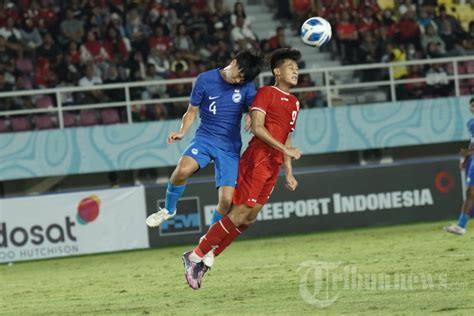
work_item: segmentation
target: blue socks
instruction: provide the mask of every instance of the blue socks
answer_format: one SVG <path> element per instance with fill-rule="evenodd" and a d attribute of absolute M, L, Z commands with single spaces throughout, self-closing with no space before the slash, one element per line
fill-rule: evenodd
<path fill-rule="evenodd" d="M 174 212 L 175 212 L 177 203 L 179 199 L 183 193 L 185 189 L 186 185 L 179 186 L 175 186 L 169 182 L 167 188 L 165 204 L 165 208 L 167 209 L 170 214 Z"/>
<path fill-rule="evenodd" d="M 214 225 L 217 222 L 223 218 L 225 217 L 216 210 L 214 210 L 211 222 L 211 225 L 210 226 Z"/>
<path fill-rule="evenodd" d="M 463 212 L 461 212 L 458 222 L 458 226 L 462 228 L 466 228 L 465 227 L 470 217 L 468 216 L 470 215 L 468 215 Z"/>

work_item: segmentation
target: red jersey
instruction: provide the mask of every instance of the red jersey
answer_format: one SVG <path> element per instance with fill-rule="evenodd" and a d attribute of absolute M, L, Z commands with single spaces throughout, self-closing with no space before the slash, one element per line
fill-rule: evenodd
<path fill-rule="evenodd" d="M 299 100 L 293 95 L 273 86 L 266 86 L 258 89 L 257 93 L 254 99 L 250 111 L 256 110 L 263 112 L 266 116 L 264 125 L 273 138 L 284 144 L 285 144 L 289 134 L 294 130 L 299 109 Z M 281 164 L 283 161 L 283 154 L 279 150 L 275 149 L 254 135 L 248 146 L 253 150 L 257 149 L 265 155 L 270 155 L 276 162 Z"/>

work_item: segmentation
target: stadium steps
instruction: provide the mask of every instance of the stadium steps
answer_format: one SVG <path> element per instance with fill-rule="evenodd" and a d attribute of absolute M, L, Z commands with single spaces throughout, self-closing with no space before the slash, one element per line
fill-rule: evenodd
<path fill-rule="evenodd" d="M 280 22 L 273 19 L 274 14 L 270 8 L 263 4 L 264 1 L 247 0 L 245 8 L 248 16 L 252 18 L 251 28 L 260 39 L 267 39 L 274 35 L 277 26 L 284 25 Z M 286 26 L 285 33 L 287 43 L 292 47 L 301 51 L 303 55 L 303 60 L 307 68 L 334 67 L 342 65 L 339 60 L 332 60 L 330 52 L 322 52 L 318 49 L 304 44 L 299 37 L 292 31 L 290 26 Z M 386 101 L 386 95 L 378 90 L 364 89 L 346 89 L 346 91 L 337 91 L 343 104 L 355 104 L 379 102 Z M 356 83 L 361 81 L 356 75 L 354 71 L 348 70 L 332 73 L 332 78 L 335 83 Z M 324 84 L 323 75 L 314 73 L 311 76 L 312 80 L 319 86 Z"/>

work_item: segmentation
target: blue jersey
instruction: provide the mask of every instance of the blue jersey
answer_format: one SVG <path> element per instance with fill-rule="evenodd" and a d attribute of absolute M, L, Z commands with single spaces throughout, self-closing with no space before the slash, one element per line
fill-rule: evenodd
<path fill-rule="evenodd" d="M 470 119 L 467 123 L 467 128 L 470 135 L 471 143 L 472 144 L 474 145 L 474 119 Z"/>
<path fill-rule="evenodd" d="M 197 139 L 202 138 L 209 140 L 219 148 L 223 150 L 239 154 L 242 146 L 241 135 L 241 122 L 243 109 L 250 106 L 256 93 L 254 82 L 248 82 L 237 85 L 233 85 L 226 82 L 222 77 L 218 69 L 214 69 L 203 73 L 198 76 L 191 95 L 190 104 L 194 106 L 199 106 L 201 122 L 195 136 Z"/>

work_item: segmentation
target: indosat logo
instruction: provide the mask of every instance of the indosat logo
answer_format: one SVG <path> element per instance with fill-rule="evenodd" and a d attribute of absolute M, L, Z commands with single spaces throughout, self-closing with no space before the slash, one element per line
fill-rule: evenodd
<path fill-rule="evenodd" d="M 81 200 L 78 206 L 76 218 L 77 222 L 82 225 L 85 225 L 96 220 L 99 214 L 101 200 L 95 195 L 88 197 Z"/>
<path fill-rule="evenodd" d="M 78 253 L 79 249 L 75 232 L 76 224 L 70 216 L 66 216 L 63 221 L 56 222 L 44 225 L 37 224 L 30 227 L 17 226 L 13 227 L 8 226 L 6 222 L 0 222 L 0 261 L 24 259 L 39 257 L 50 257 L 67 254 Z M 96 220 L 99 215 L 101 202 L 98 196 L 92 195 L 81 200 L 77 207 L 76 222 L 83 226 Z M 47 242 L 55 246 L 43 245 Z"/>

